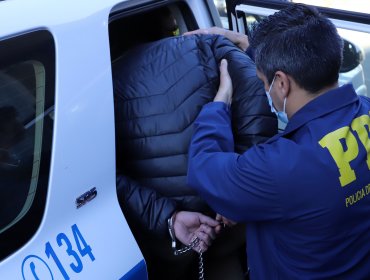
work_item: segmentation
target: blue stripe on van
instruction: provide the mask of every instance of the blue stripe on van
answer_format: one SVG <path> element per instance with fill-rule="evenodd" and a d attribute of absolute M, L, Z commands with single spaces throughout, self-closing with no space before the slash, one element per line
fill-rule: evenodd
<path fill-rule="evenodd" d="M 146 280 L 148 279 L 147 274 L 146 265 L 144 261 L 145 260 L 142 260 L 122 277 L 120 280 Z"/>

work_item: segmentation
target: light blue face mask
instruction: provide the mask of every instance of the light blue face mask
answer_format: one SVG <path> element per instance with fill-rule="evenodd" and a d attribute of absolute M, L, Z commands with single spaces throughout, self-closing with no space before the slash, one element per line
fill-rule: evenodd
<path fill-rule="evenodd" d="M 269 88 L 269 91 L 266 91 L 266 93 L 268 100 L 269 105 L 271 109 L 271 112 L 275 113 L 278 119 L 284 123 L 288 123 L 288 119 L 287 115 L 285 111 L 286 107 L 286 100 L 287 98 L 284 99 L 283 110 L 284 111 L 277 111 L 274 105 L 273 104 L 272 99 L 270 93 L 271 90 L 276 77 L 275 75 L 273 79 L 273 80 Z"/>

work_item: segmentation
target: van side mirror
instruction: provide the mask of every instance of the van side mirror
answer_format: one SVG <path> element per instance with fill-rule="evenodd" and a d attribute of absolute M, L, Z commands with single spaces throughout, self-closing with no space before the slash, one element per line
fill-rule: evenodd
<path fill-rule="evenodd" d="M 343 49 L 343 59 L 342 64 L 340 69 L 340 73 L 348 72 L 352 70 L 358 66 L 362 61 L 363 60 L 363 56 L 361 51 L 359 47 L 347 40 L 343 38 L 343 44 L 344 42 Z"/>

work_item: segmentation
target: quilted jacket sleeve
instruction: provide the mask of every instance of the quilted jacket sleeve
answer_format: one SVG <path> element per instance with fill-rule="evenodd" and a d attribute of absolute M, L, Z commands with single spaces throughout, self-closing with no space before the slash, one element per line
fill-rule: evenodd
<path fill-rule="evenodd" d="M 218 62 L 225 57 L 229 62 L 228 70 L 232 79 L 234 92 L 232 104 L 232 126 L 235 144 L 235 152 L 242 153 L 255 144 L 264 142 L 278 132 L 277 117 L 272 113 L 268 104 L 262 81 L 257 77 L 255 62 L 245 53 L 236 48 L 229 40 L 222 36 L 217 36 L 213 45 L 213 51 Z"/>
<path fill-rule="evenodd" d="M 144 186 L 124 175 L 117 175 L 117 190 L 119 202 L 122 210 L 131 228 L 134 232 L 138 230 L 152 233 L 163 237 L 164 236 L 168 235 L 167 220 L 176 210 L 176 204 L 174 200 L 162 196 L 156 191 Z"/>

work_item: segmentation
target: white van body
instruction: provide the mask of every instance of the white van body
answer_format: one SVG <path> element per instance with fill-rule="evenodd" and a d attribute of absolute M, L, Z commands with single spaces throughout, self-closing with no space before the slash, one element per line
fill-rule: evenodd
<path fill-rule="evenodd" d="M 45 208 L 41 223 L 36 232 L 29 241 L 0 262 L 0 279 L 146 279 L 146 269 L 142 254 L 128 226 L 118 202 L 116 190 L 115 141 L 112 80 L 110 50 L 108 29 L 110 13 L 139 5 L 144 6 L 160 1 L 85 0 L 75 1 L 31 0 L 27 1 L 0 1 L 0 44 L 8 39 L 39 30 L 46 30 L 51 33 L 55 46 L 55 91 L 54 122 L 51 161 Z M 184 1 L 191 7 L 200 27 L 207 27 L 215 24 L 206 17 L 207 6 L 202 0 Z M 94 188 L 94 197 L 81 207 L 76 208 L 76 199 Z"/>
<path fill-rule="evenodd" d="M 15 36 L 38 29 L 46 29 L 52 34 L 55 41 L 56 59 L 55 116 L 52 157 L 46 206 L 42 223 L 33 238 L 19 250 L 0 263 L 0 279 L 36 279 L 32 272 L 32 262 L 38 279 L 63 279 L 63 275 L 53 259 L 47 257 L 45 252 L 47 243 L 51 244 L 66 273 L 70 279 L 119 279 L 141 262 L 143 258 L 119 207 L 116 194 L 115 181 L 114 120 L 111 70 L 108 37 L 108 19 L 110 10 L 118 1 L 15 1 L 0 2 L 0 39 Z M 87 255 L 80 258 L 84 267 L 78 274 L 71 269 L 70 264 L 77 264 L 75 258 L 66 251 L 67 245 L 58 246 L 56 239 L 60 233 L 64 233 L 75 247 L 71 226 L 76 224 L 80 232 L 91 249 L 94 261 Z M 77 209 L 75 203 L 76 198 L 92 188 L 96 186 L 97 196 L 91 202 Z"/>

